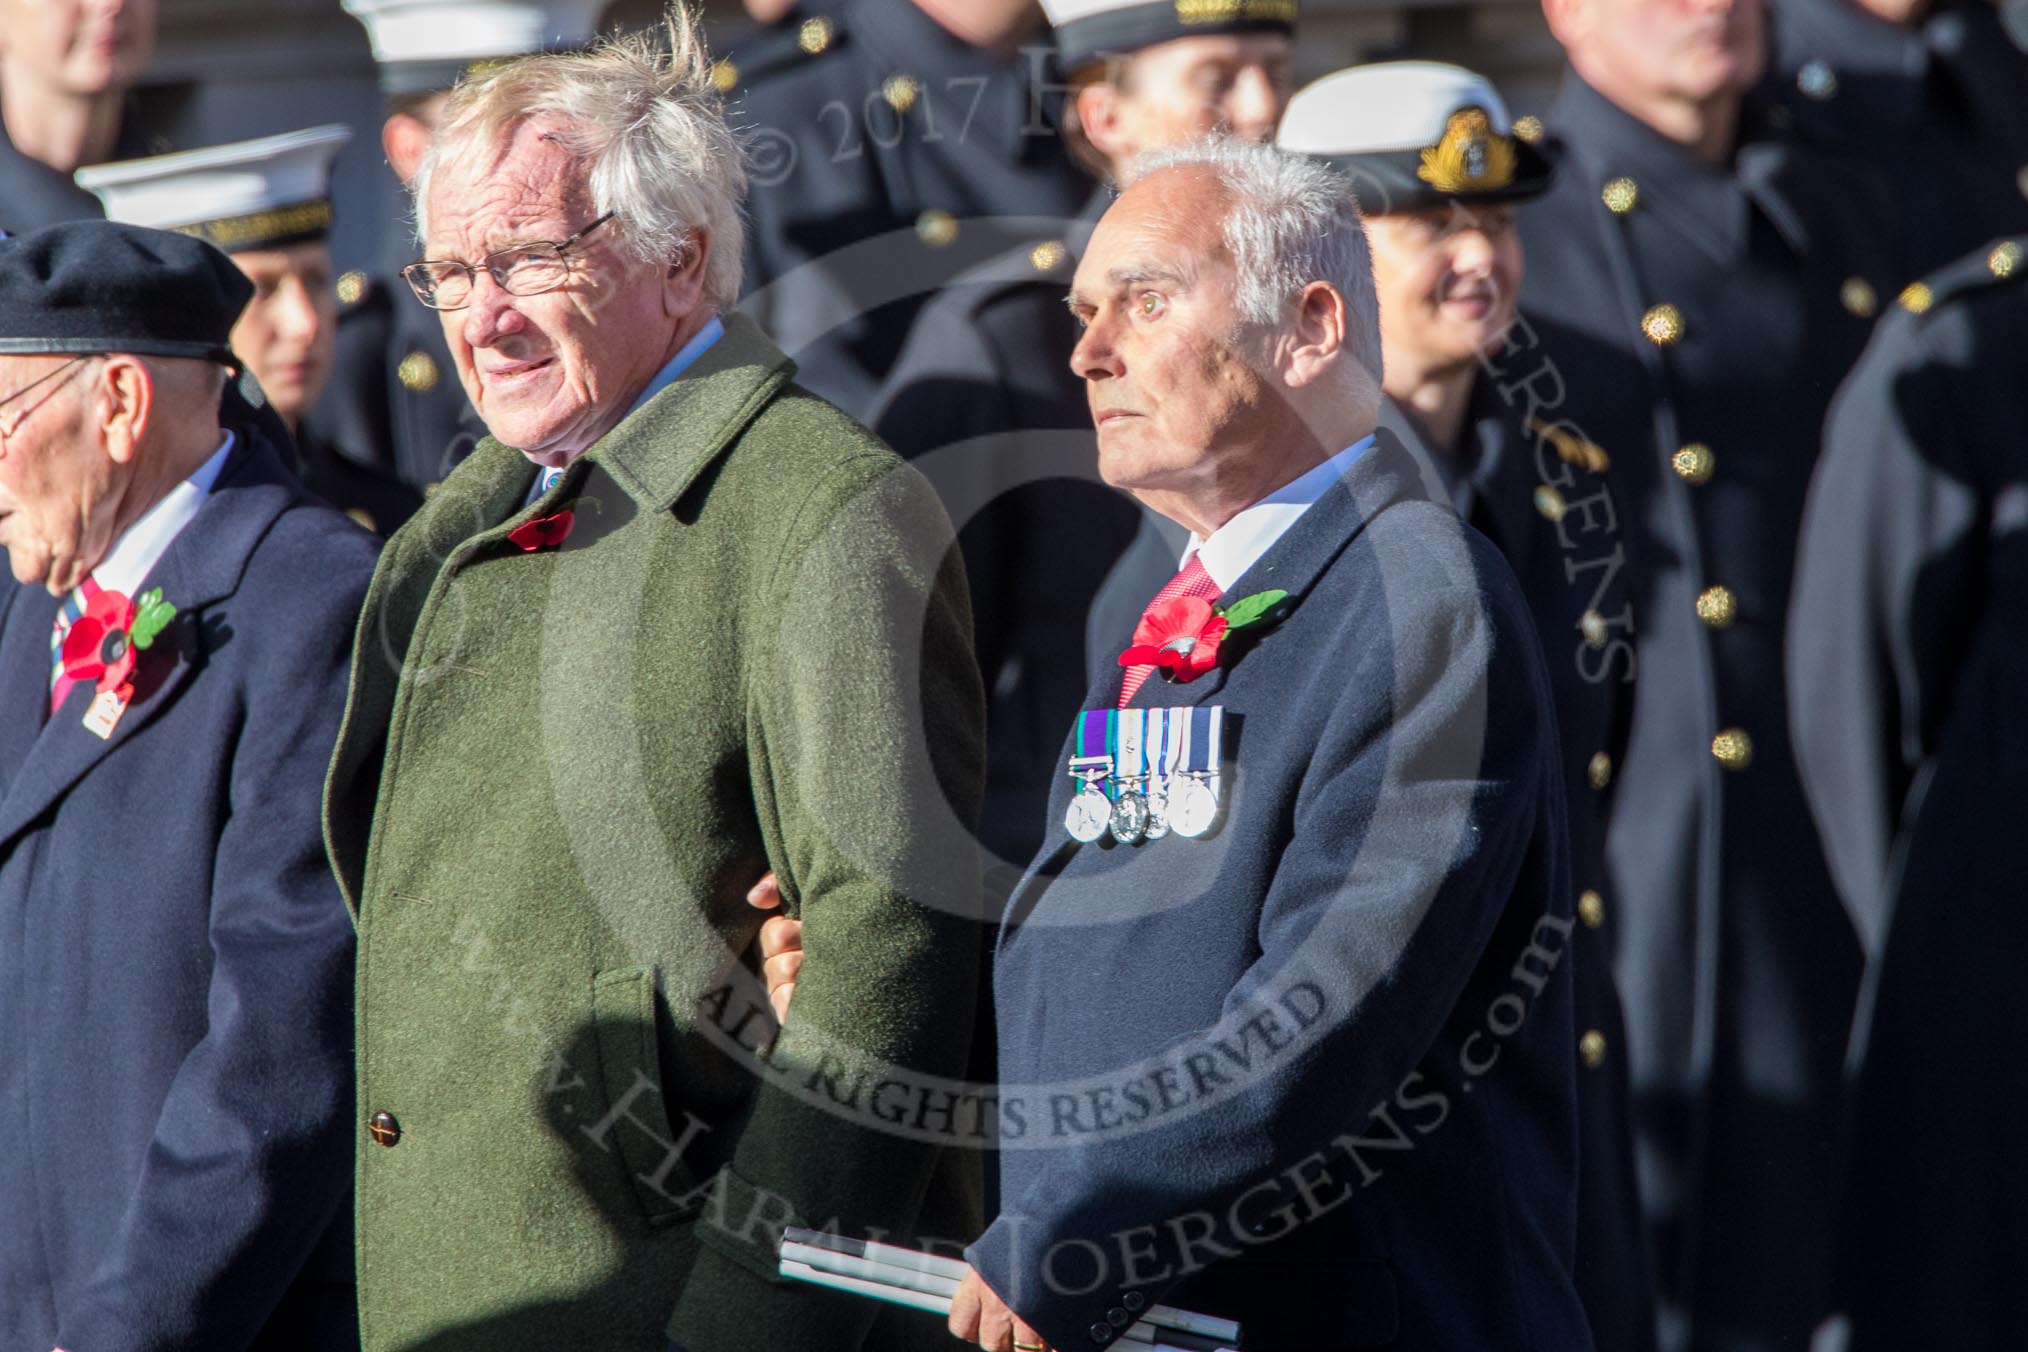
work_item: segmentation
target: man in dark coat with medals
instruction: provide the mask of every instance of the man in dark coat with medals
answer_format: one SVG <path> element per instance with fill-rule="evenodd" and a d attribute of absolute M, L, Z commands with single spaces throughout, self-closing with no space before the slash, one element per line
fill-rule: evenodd
<path fill-rule="evenodd" d="M 1001 1064 L 1001 1213 L 966 1254 L 973 1269 L 953 1299 L 952 1332 L 989 1350 L 1110 1347 L 1159 1302 L 1240 1322 L 1243 1345 L 1270 1349 L 1592 1347 L 1571 1274 L 1576 1182 L 1569 939 L 1573 918 L 1549 684 L 1524 600 L 1498 552 L 1425 493 L 1422 472 L 1379 421 L 1380 337 L 1364 236 L 1347 180 L 1303 156 L 1226 140 L 1155 154 L 1099 224 L 1076 274 L 1071 307 L 1086 329 L 1073 359 L 1087 383 L 1104 475 L 1191 531 L 1188 561 L 1151 603 L 1073 726 L 1048 811 L 1061 826 L 1013 895 L 995 964 Z"/>
<path fill-rule="evenodd" d="M 1074 219 L 1036 222 L 1034 235 L 951 283 L 925 305 L 869 413 L 872 427 L 927 474 L 960 525 L 981 664 L 989 689 L 987 794 L 982 840 L 1010 884 L 1043 840 L 1035 808 L 1052 786 L 1062 727 L 1086 689 L 1083 625 L 1097 587 L 1132 536 L 1139 515 L 1132 502 L 1097 480 L 1089 409 L 1068 361 L 1078 334 L 1062 300 L 1085 239 L 1112 196 L 1111 185 L 1134 155 L 1219 130 L 1259 141 L 1271 136 L 1286 101 L 1294 6 L 1272 16 L 1243 10 L 1185 25 L 1173 5 L 1130 0 L 1052 0 L 1046 5 L 1070 87 L 1063 134 L 1074 156 L 1101 178 Z"/>
<path fill-rule="evenodd" d="M 304 421 L 331 376 L 337 318 L 328 235 L 334 218 L 328 187 L 331 161 L 351 137 L 345 126 L 332 125 L 80 171 L 79 183 L 102 196 L 110 219 L 193 235 L 225 251 L 256 286 L 232 333 L 232 347 L 296 443 L 294 468 L 311 491 L 377 533 L 387 535 L 416 510 L 421 496 L 377 464 L 353 460 Z"/>
<path fill-rule="evenodd" d="M 1840 1298 L 1857 1352 L 1930 1346 L 1990 1350 L 2016 1346 L 2028 1319 L 2018 1275 L 2028 1258 L 2028 1203 L 2017 1156 L 2028 1118 L 2028 1092 L 2014 1067 L 2022 1034 L 2017 970 L 2024 947 L 2022 880 L 2028 873 L 2028 724 L 2021 711 L 2028 659 L 2028 387 L 1995 371 L 1992 355 L 2028 352 L 2028 236 L 1997 240 L 1927 279 L 1888 315 L 1834 405 L 1802 535 L 1790 632 L 1789 685 L 1798 761 L 1839 888 L 1865 941 L 1871 968 L 1850 1059 L 1854 1077 L 1840 1239 Z"/>
<path fill-rule="evenodd" d="M 1861 964 L 1858 940 L 1831 886 L 1790 754 L 1783 688 L 1782 637 L 1797 526 L 1827 401 L 1901 277 L 1892 202 L 1870 195 L 1873 182 L 1799 146 L 1761 140 L 1743 97 L 1765 65 L 1763 14 L 1754 2 L 1687 12 L 1660 0 L 1548 0 L 1547 15 L 1572 64 L 1545 121 L 1559 167 L 1555 187 L 1519 218 L 1527 252 L 1525 380 L 1512 382 L 1524 419 L 1547 422 L 1604 469 L 1599 484 L 1560 485 L 1539 504 L 1588 549 L 1618 526 L 1639 667 L 1623 755 L 1601 742 L 1586 763 L 1586 784 L 1611 799 L 1602 905 L 1610 916 L 1635 1098 L 1636 1155 L 1669 1348 L 1791 1348 L 1805 1341 L 1826 1305 L 1840 1066 Z"/>
<path fill-rule="evenodd" d="M 828 0 L 802 7 L 727 53 L 714 69 L 733 123 L 748 136 L 754 163 L 744 309 L 798 362 L 803 383 L 864 421 L 925 298 L 964 272 L 1062 221 L 1077 210 L 1089 187 L 1063 151 L 1052 112 L 1054 77 L 1041 10 L 1034 0 Z"/>
<path fill-rule="evenodd" d="M 99 201 L 70 177 L 79 167 L 148 153 L 139 128 L 127 115 L 129 92 L 151 60 L 154 47 L 157 0 L 131 0 L 121 5 L 37 4 L 27 0 L 0 0 L 0 234 L 21 234 L 53 223 L 101 216 Z"/>
<path fill-rule="evenodd" d="M 0 1159 L 0 1346 L 32 1352 L 180 1348 L 330 1352 L 356 1349 L 349 1218 L 352 929 L 324 852 L 316 802 L 343 705 L 352 631 L 376 552 L 372 538 L 303 493 L 273 415 L 246 407 L 227 386 L 227 333 L 254 288 L 221 253 L 194 239 L 104 222 L 74 222 L 0 244 L 0 538 L 15 575 L 0 603 L 0 1030 L 0 1132 L 12 1144 Z"/>
<path fill-rule="evenodd" d="M 1529 325 L 1514 312 L 1525 263 L 1515 220 L 1552 182 L 1552 167 L 1532 145 L 1512 135 L 1504 102 L 1486 79 L 1452 65 L 1402 61 L 1339 71 L 1295 95 L 1277 144 L 1324 158 L 1353 179 L 1365 216 L 1380 304 L 1384 369 L 1381 423 L 1428 469 L 1461 516 L 1493 541 L 1515 570 L 1541 638 L 1556 706 L 1571 845 L 1571 889 L 1580 923 L 1572 936 L 1580 1149 L 1576 1278 L 1598 1346 L 1624 1352 L 1655 1345 L 1654 1308 L 1632 1160 L 1625 1041 L 1608 946 L 1617 921 L 1604 906 L 1606 797 L 1586 783 L 1587 761 L 1601 746 L 1619 755 L 1635 672 L 1632 619 L 1617 528 L 1567 533 L 1554 505 L 1606 492 L 1604 455 L 1572 428 L 1524 416 L 1520 394 L 1541 359 L 1529 353 Z"/>

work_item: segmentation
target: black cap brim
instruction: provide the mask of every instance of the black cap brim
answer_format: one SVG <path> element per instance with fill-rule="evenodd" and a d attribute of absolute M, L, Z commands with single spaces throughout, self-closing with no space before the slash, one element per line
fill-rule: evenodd
<path fill-rule="evenodd" d="M 1369 216 L 1428 209 L 1452 204 L 1498 204 L 1524 201 L 1541 195 L 1554 183 L 1555 165 L 1535 146 L 1514 136 L 1507 139 L 1516 154 L 1513 174 L 1502 183 L 1444 189 L 1424 176 L 1424 151 L 1416 150 L 1317 156 L 1352 180 L 1362 213 Z"/>

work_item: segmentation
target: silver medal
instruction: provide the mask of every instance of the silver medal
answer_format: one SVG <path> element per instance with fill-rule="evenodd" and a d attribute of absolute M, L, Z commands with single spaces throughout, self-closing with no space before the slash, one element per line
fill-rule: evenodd
<path fill-rule="evenodd" d="M 1179 835 L 1188 838 L 1201 837 L 1211 828 L 1218 814 L 1218 800 L 1212 788 L 1204 779 L 1193 777 L 1185 780 L 1170 795 L 1168 805 L 1169 826 Z"/>
<path fill-rule="evenodd" d="M 1147 801 L 1139 792 L 1123 792 L 1111 807 L 1110 829 L 1114 838 L 1123 844 L 1136 844 L 1145 838 L 1148 819 Z"/>
<path fill-rule="evenodd" d="M 1066 811 L 1064 824 L 1069 836 L 1082 843 L 1092 843 L 1105 834 L 1112 815 L 1112 805 L 1103 791 L 1088 782 L 1073 798 Z"/>
<path fill-rule="evenodd" d="M 1147 799 L 1147 820 L 1145 830 L 1145 837 L 1150 840 L 1160 839 L 1169 834 L 1171 828 L 1168 815 L 1168 802 L 1167 795 L 1163 793 L 1151 793 Z"/>

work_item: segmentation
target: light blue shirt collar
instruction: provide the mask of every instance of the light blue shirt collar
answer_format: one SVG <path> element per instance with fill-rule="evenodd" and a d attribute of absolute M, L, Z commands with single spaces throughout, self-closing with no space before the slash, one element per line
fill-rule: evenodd
<path fill-rule="evenodd" d="M 672 383 L 705 351 L 725 333 L 723 321 L 715 313 L 707 322 L 661 370 L 645 388 L 627 411 L 630 416 Z"/>

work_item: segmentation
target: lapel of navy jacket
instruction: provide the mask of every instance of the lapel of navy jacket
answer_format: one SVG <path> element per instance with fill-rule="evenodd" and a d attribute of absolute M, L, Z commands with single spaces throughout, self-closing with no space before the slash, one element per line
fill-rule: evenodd
<path fill-rule="evenodd" d="M 81 725 L 93 691 L 77 688 L 45 723 L 53 600 L 38 589 L 15 588 L 0 616 L 0 946 L 0 1130 L 13 1145 L 0 1158 L 0 1346 L 11 1348 L 338 1348 L 355 1345 L 349 1270 L 350 924 L 320 843 L 318 793 L 341 713 L 351 630 L 376 552 L 372 538 L 306 497 L 251 416 L 214 489 L 147 579 L 179 612 L 138 666 L 134 702 L 104 741 Z"/>
<path fill-rule="evenodd" d="M 1077 846 L 1058 826 L 1072 783 L 1061 774 L 1049 805 L 1053 838 L 1012 898 L 996 961 L 1003 1212 L 969 1253 L 981 1275 L 1057 1348 L 1107 1346 L 1149 1303 L 1165 1302 L 1240 1319 L 1247 1347 L 1283 1352 L 1392 1343 L 1424 1349 L 1587 1349 L 1592 1343 L 1572 1283 L 1575 1104 L 1567 943 L 1571 920 L 1553 718 L 1541 653 L 1514 577 L 1489 543 L 1425 495 L 1413 459 L 1385 434 L 1228 592 L 1228 600 L 1275 588 L 1289 592 L 1279 623 L 1233 645 L 1220 669 L 1186 685 L 1149 680 L 1133 705 L 1216 704 L 1225 708 L 1222 818 L 1203 839 Z M 1087 706 L 1109 707 L 1120 685 L 1115 672 L 1093 686 Z"/>

